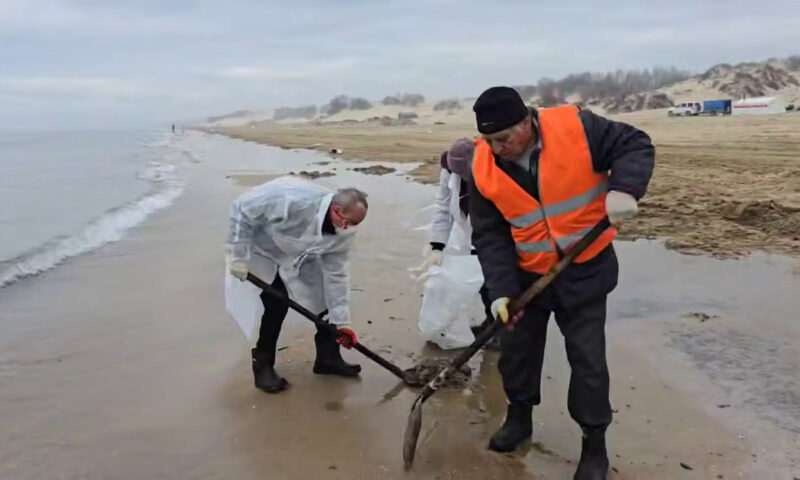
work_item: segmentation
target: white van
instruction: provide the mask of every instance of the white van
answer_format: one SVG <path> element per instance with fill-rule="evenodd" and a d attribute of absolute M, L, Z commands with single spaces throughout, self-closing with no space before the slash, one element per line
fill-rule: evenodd
<path fill-rule="evenodd" d="M 702 108 L 702 103 L 695 101 L 689 101 L 687 102 L 682 102 L 674 106 L 669 108 L 667 112 L 668 116 L 696 116 L 701 112 Z"/>

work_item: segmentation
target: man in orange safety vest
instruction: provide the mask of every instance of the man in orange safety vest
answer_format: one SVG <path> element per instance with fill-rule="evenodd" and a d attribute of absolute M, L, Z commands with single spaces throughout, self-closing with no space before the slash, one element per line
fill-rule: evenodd
<path fill-rule="evenodd" d="M 528 108 L 515 90 L 508 87 L 494 87 L 485 91 L 474 103 L 477 126 L 483 137 L 476 142 L 470 185 L 470 215 L 473 228 L 473 244 L 477 250 L 492 304 L 491 312 L 509 325 L 502 333 L 499 367 L 509 407 L 503 427 L 490 439 L 490 449 L 502 452 L 514 450 L 532 434 L 532 407 L 540 403 L 540 383 L 548 320 L 552 312 L 563 335 L 571 371 L 568 399 L 569 412 L 583 431 L 582 453 L 574 479 L 605 479 L 609 468 L 604 434 L 611 421 L 608 371 L 605 352 L 606 297 L 617 285 L 618 265 L 612 242 L 617 229 L 609 228 L 566 269 L 534 303 L 510 319 L 507 304 L 553 266 L 566 251 L 607 215 L 616 228 L 637 212 L 637 200 L 644 195 L 654 166 L 654 148 L 647 134 L 627 124 L 612 121 L 571 105 L 536 110 Z"/>

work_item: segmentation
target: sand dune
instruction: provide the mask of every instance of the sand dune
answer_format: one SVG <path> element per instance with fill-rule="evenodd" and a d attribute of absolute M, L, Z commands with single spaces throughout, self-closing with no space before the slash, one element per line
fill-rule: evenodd
<path fill-rule="evenodd" d="M 750 97 L 772 95 L 779 96 L 788 102 L 796 102 L 800 97 L 800 61 L 797 56 L 784 59 L 772 59 L 762 62 L 754 62 L 735 65 L 722 64 L 714 66 L 703 73 L 683 81 L 650 91 L 636 91 L 623 95 L 609 95 L 584 99 L 578 92 L 563 92 L 565 103 L 576 104 L 585 103 L 597 113 L 614 113 L 663 108 L 682 101 Z M 346 109 L 331 115 L 318 115 L 313 118 L 295 118 L 280 120 L 282 124 L 356 122 L 360 122 L 387 117 L 396 120 L 401 113 L 415 113 L 418 117 L 415 121 L 421 124 L 450 123 L 469 123 L 471 116 L 471 108 L 474 98 L 461 98 L 462 108 L 448 111 L 434 111 L 435 101 L 414 106 L 400 105 L 385 105 L 373 100 L 373 108 L 361 110 Z M 225 121 L 224 126 L 243 125 L 248 123 L 269 120 L 269 115 L 237 115 Z M 535 95 L 529 98 L 532 105 L 538 105 L 539 97 Z"/>
<path fill-rule="evenodd" d="M 778 96 L 790 102 L 800 97 L 800 69 L 793 63 L 787 60 L 770 60 L 765 62 L 742 64 L 735 66 L 723 64 L 715 66 L 702 74 L 664 88 L 658 91 L 666 94 L 675 102 L 702 99 L 733 98 L 765 96 Z"/>

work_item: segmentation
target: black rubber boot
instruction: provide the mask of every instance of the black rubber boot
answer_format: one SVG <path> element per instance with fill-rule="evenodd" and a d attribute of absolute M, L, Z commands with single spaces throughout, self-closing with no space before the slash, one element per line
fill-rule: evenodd
<path fill-rule="evenodd" d="M 605 439 L 605 432 L 601 431 L 587 434 L 585 432 L 582 441 L 582 448 L 580 460 L 575 474 L 572 480 L 606 480 L 609 467 Z"/>
<path fill-rule="evenodd" d="M 532 406 L 525 404 L 519 405 L 509 404 L 506 418 L 502 427 L 494 435 L 491 439 L 489 445 L 490 449 L 497 452 L 509 452 L 514 450 L 532 435 Z"/>
<path fill-rule="evenodd" d="M 254 382 L 256 387 L 268 393 L 277 393 L 286 389 L 289 384 L 284 378 L 280 377 L 274 369 L 275 355 L 275 351 L 265 351 L 254 348 L 251 350 L 252 358 L 252 365 L 254 376 Z"/>
<path fill-rule="evenodd" d="M 345 362 L 341 356 L 340 350 L 340 346 L 335 339 L 335 333 L 320 329 L 315 336 L 316 352 L 316 357 L 313 369 L 314 374 L 329 375 L 336 375 L 346 377 L 358 377 L 361 370 L 360 365 Z"/>

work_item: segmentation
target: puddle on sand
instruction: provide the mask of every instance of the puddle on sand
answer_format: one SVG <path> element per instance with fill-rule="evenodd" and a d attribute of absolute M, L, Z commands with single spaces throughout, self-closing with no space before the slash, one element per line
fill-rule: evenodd
<path fill-rule="evenodd" d="M 720 260 L 707 257 L 682 255 L 662 248 L 657 241 L 617 242 L 616 247 L 620 261 L 620 285 L 609 297 L 609 323 L 623 319 L 627 325 L 656 322 L 668 335 L 668 339 L 656 339 L 660 346 L 666 345 L 688 356 L 695 365 L 716 384 L 727 391 L 729 402 L 748 407 L 759 416 L 786 430 L 796 433 L 800 432 L 800 384 L 795 373 L 800 369 L 800 325 L 796 320 L 800 304 L 800 281 L 793 271 L 798 267 L 797 261 L 784 257 L 757 253 L 741 260 Z"/>

